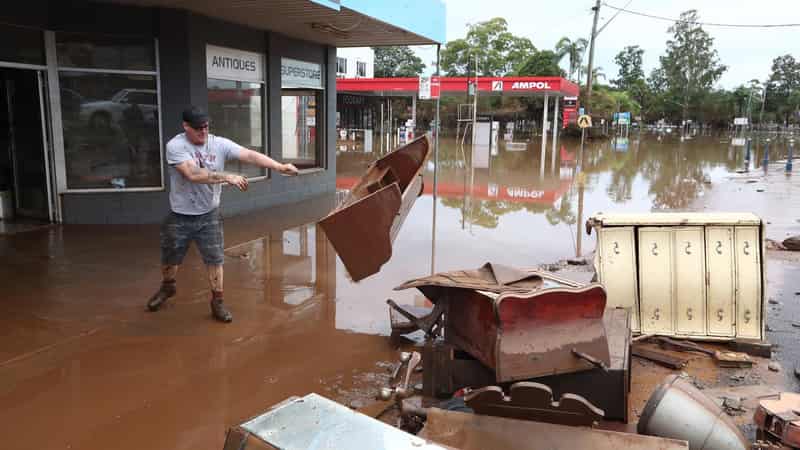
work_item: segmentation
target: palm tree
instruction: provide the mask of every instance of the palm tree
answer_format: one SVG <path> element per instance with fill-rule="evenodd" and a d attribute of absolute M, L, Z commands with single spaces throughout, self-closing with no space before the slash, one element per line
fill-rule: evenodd
<path fill-rule="evenodd" d="M 559 62 L 567 55 L 569 62 L 569 78 L 574 79 L 573 77 L 580 69 L 583 57 L 588 44 L 588 40 L 581 38 L 573 41 L 567 37 L 562 37 L 557 43 L 555 47 L 555 52 Z"/>
<path fill-rule="evenodd" d="M 607 80 L 607 78 L 601 66 L 592 69 L 593 75 L 592 80 L 593 84 L 597 83 L 600 78 Z M 579 69 L 578 76 L 580 80 L 588 70 L 588 66 L 581 66 L 580 71 Z"/>

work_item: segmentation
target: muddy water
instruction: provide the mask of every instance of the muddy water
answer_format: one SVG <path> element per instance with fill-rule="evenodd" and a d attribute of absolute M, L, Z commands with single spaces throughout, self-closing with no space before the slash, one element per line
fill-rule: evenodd
<path fill-rule="evenodd" d="M 158 284 L 158 226 L 65 226 L 0 238 L 0 279 L 4 280 L 0 316 L 0 433 L 4 448 L 220 449 L 227 427 L 242 422 L 289 396 L 317 392 L 347 404 L 363 402 L 387 381 L 386 365 L 397 353 L 384 336 L 389 331 L 385 299 L 390 296 L 403 303 L 423 303 L 416 293 L 390 290 L 405 280 L 440 270 L 475 267 L 489 260 L 526 267 L 592 251 L 593 241 L 582 232 L 582 222 L 593 212 L 686 208 L 744 164 L 744 150 L 713 136 L 682 141 L 672 137 L 632 136 L 626 141 L 589 143 L 581 154 L 577 141 L 559 144 L 553 156 L 550 141 L 543 156 L 537 140 L 479 150 L 473 159 L 471 149 L 462 151 L 453 140 L 442 139 L 435 239 L 432 246 L 432 171 L 425 171 L 427 194 L 418 200 L 395 243 L 395 255 L 380 274 L 353 284 L 315 221 L 335 205 L 335 194 L 298 205 L 226 219 L 226 299 L 236 318 L 232 325 L 217 324 L 209 318 L 207 286 L 199 257 L 193 250 L 178 275 L 178 296 L 156 314 L 144 312 L 143 304 Z M 342 152 L 337 156 L 339 186 L 347 187 L 380 152 Z"/>

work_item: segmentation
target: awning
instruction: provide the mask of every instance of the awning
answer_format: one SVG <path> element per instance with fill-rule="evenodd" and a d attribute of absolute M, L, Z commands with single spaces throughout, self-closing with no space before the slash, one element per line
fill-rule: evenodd
<path fill-rule="evenodd" d="M 398 2 L 367 0 L 231 0 L 225 3 L 214 0 L 98 0 L 109 3 L 185 10 L 213 18 L 257 29 L 273 31 L 295 38 L 337 47 L 412 45 L 430 45 L 445 42 L 445 6 L 441 0 L 405 0 Z"/>
<path fill-rule="evenodd" d="M 575 83 L 560 77 L 478 77 L 478 90 L 481 95 L 527 96 L 579 96 L 579 87 Z M 337 92 L 367 95 L 390 96 L 414 96 L 419 90 L 419 78 L 361 78 L 357 79 L 337 79 Z M 475 78 L 459 77 L 439 77 L 440 92 L 444 94 L 463 93 L 467 92 L 469 84 L 474 82 Z"/>

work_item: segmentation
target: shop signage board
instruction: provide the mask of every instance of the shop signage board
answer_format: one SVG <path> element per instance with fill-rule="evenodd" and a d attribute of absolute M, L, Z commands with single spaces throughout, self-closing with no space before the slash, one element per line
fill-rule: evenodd
<path fill-rule="evenodd" d="M 206 45 L 207 72 L 207 77 L 215 79 L 258 82 L 263 82 L 264 54 L 235 49 L 210 45 Z"/>
<path fill-rule="evenodd" d="M 748 118 L 746 117 L 738 117 L 734 119 L 734 125 L 739 126 L 744 126 L 748 125 Z"/>
<path fill-rule="evenodd" d="M 287 58 L 281 58 L 281 88 L 298 88 L 323 89 L 322 74 L 322 68 L 321 64 L 314 63 Z"/>
<path fill-rule="evenodd" d="M 431 99 L 431 77 L 424 77 L 420 76 L 419 79 L 419 99 Z"/>

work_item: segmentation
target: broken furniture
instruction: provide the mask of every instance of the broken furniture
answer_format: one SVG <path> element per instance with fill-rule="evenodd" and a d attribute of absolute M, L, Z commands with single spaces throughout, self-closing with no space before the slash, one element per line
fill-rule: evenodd
<path fill-rule="evenodd" d="M 574 426 L 594 426 L 604 417 L 604 412 L 582 397 L 574 394 L 564 394 L 556 401 L 550 388 L 543 384 L 531 382 L 519 382 L 511 385 L 507 397 L 500 386 L 489 386 L 465 393 L 464 400 L 466 405 L 477 414 Z"/>
<path fill-rule="evenodd" d="M 757 427 L 757 439 L 762 441 L 781 446 L 786 449 L 800 449 L 800 394 L 785 392 L 779 394 L 777 398 L 762 399 L 754 415 L 754 421 Z"/>
<path fill-rule="evenodd" d="M 638 422 L 637 429 L 639 434 L 679 439 L 688 441 L 691 450 L 745 450 L 749 448 L 749 444 L 738 428 L 715 402 L 703 394 L 686 378 L 676 375 L 667 376 L 663 383 L 657 387 L 645 406 Z"/>
<path fill-rule="evenodd" d="M 354 282 L 359 281 L 378 272 L 383 264 L 391 258 L 392 245 L 408 213 L 423 189 L 422 171 L 430 153 L 428 137 L 421 136 L 374 162 L 363 176 L 350 191 L 340 205 L 319 222 Z"/>
<path fill-rule="evenodd" d="M 274 406 L 264 413 L 242 424 L 229 429 L 223 450 L 253 450 L 257 449 L 290 450 L 324 449 L 373 450 L 412 450 L 443 450 L 447 447 L 430 442 L 350 409 L 336 402 L 313 393 L 300 398 L 293 397 Z"/>
<path fill-rule="evenodd" d="M 501 383 L 551 375 L 589 370 L 599 365 L 607 367 L 610 361 L 609 351 L 603 320 L 606 299 L 604 288 L 598 284 L 582 285 L 543 272 L 523 271 L 500 265 L 488 263 L 477 270 L 442 273 L 404 283 L 396 289 L 417 288 L 436 305 L 443 303 L 445 342 L 465 351 L 494 371 L 496 382 Z"/>
<path fill-rule="evenodd" d="M 687 450 L 688 446 L 685 441 L 594 429 L 587 427 L 574 427 L 480 415 L 430 408 L 427 413 L 427 421 L 424 428 L 418 436 L 445 445 L 463 450 L 572 450 L 581 449 L 604 450 Z"/>
<path fill-rule="evenodd" d="M 764 224 L 760 218 L 752 214 L 728 213 L 649 213 L 645 214 L 597 214 L 586 221 L 587 233 L 595 228 L 598 238 L 594 264 L 600 281 L 606 288 L 610 306 L 620 306 L 632 309 L 634 332 L 699 339 L 763 341 L 765 322 Z"/>
<path fill-rule="evenodd" d="M 390 308 L 390 324 L 392 331 L 392 335 L 403 335 L 412 333 L 418 331 L 423 331 L 427 339 L 433 338 L 440 334 L 442 327 L 444 307 L 444 303 L 436 304 L 433 308 L 405 305 L 401 306 L 396 303 L 391 298 L 386 301 Z"/>
<path fill-rule="evenodd" d="M 705 348 L 693 342 L 683 341 L 661 336 L 650 338 L 659 343 L 662 347 L 682 351 L 698 352 L 712 357 L 719 367 L 748 368 L 753 366 L 753 361 L 747 354 L 743 353 L 728 351 L 723 351 Z"/>

